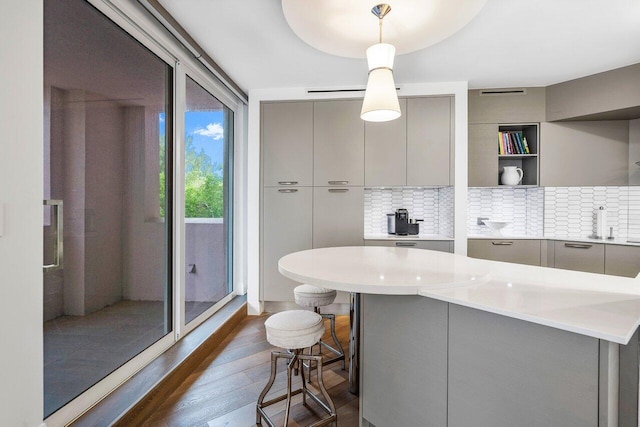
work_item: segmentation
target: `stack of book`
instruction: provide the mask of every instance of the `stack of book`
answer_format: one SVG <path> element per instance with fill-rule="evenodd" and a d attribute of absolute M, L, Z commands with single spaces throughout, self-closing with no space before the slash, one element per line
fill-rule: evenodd
<path fill-rule="evenodd" d="M 505 155 L 530 154 L 530 150 L 522 131 L 502 131 L 498 133 L 498 139 L 499 155 Z"/>

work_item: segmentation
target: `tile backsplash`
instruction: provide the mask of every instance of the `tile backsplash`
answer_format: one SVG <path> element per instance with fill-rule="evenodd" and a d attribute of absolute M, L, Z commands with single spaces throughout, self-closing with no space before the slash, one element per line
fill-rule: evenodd
<path fill-rule="evenodd" d="M 396 209 L 403 208 L 408 209 L 410 218 L 425 220 L 420 225 L 420 234 L 432 234 L 453 237 L 453 226 L 454 218 L 453 214 L 454 200 L 453 187 L 427 188 L 404 188 L 365 188 L 364 198 L 365 226 L 365 235 L 372 235 L 387 234 L 387 213 L 393 213 Z"/>
<path fill-rule="evenodd" d="M 544 189 L 540 187 L 509 187 L 507 188 L 468 188 L 468 198 L 467 230 L 469 235 L 490 235 L 490 230 L 486 225 L 477 225 L 477 218 L 482 217 L 497 221 L 505 221 L 510 223 L 501 231 L 506 236 L 528 236 L 541 237 L 543 233 L 543 225 Z"/>
<path fill-rule="evenodd" d="M 607 212 L 607 232 L 611 226 L 615 237 L 628 238 L 628 222 L 631 202 L 630 193 L 637 193 L 640 188 L 634 187 L 547 187 L 545 191 L 545 207 L 544 224 L 545 236 L 552 237 L 587 237 L 595 234 L 596 212 L 600 206 L 605 207 Z M 640 200 L 636 200 L 636 209 L 640 211 Z"/>
<path fill-rule="evenodd" d="M 624 239 L 631 238 L 640 239 L 640 186 L 603 186 L 601 187 L 586 187 L 468 188 L 468 214 L 467 227 L 469 235 L 491 234 L 487 226 L 477 225 L 477 217 L 488 217 L 492 220 L 511 222 L 502 232 L 507 236 L 519 236 L 571 238 L 582 238 L 595 234 L 596 212 L 601 205 L 607 209 L 607 231 L 611 226 L 615 237 Z"/>

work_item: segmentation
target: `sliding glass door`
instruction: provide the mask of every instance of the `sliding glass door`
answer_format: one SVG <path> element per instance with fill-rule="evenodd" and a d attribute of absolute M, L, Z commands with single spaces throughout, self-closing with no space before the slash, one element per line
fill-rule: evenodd
<path fill-rule="evenodd" d="M 185 181 L 185 262 L 186 266 L 185 289 L 185 323 L 191 322 L 232 291 L 232 214 L 233 130 L 234 116 L 232 111 L 190 77 L 186 75 L 185 145 L 184 149 L 185 167 L 184 183 Z"/>
<path fill-rule="evenodd" d="M 173 68 L 83 0 L 48 0 L 44 2 L 45 17 L 44 30 L 45 153 L 44 206 L 44 413 L 47 417 L 172 331 L 172 211 Z"/>

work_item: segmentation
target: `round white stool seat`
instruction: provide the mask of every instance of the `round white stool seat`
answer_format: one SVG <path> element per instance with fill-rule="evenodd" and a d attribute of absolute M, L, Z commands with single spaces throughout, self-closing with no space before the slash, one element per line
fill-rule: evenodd
<path fill-rule="evenodd" d="M 297 286 L 294 290 L 294 296 L 296 304 L 307 307 L 317 307 L 326 306 L 332 304 L 336 298 L 337 292 L 334 290 L 319 287 L 307 284 Z"/>
<path fill-rule="evenodd" d="M 291 310 L 277 313 L 269 317 L 265 322 L 267 341 L 271 344 L 275 346 L 290 350 L 310 347 L 318 342 L 324 333 L 325 328 L 322 317 L 318 314 L 307 310 Z"/>

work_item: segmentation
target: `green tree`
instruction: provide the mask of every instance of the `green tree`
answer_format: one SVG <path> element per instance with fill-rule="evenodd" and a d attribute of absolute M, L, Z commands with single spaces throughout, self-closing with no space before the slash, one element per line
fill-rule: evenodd
<path fill-rule="evenodd" d="M 194 146 L 192 137 L 188 136 L 186 140 L 185 149 L 185 218 L 222 218 L 224 213 L 224 196 L 223 169 L 222 165 L 212 162 L 211 158 L 201 148 L 198 152 Z M 161 215 L 164 216 L 165 196 L 165 161 L 164 138 L 161 138 L 160 163 L 160 197 Z"/>

